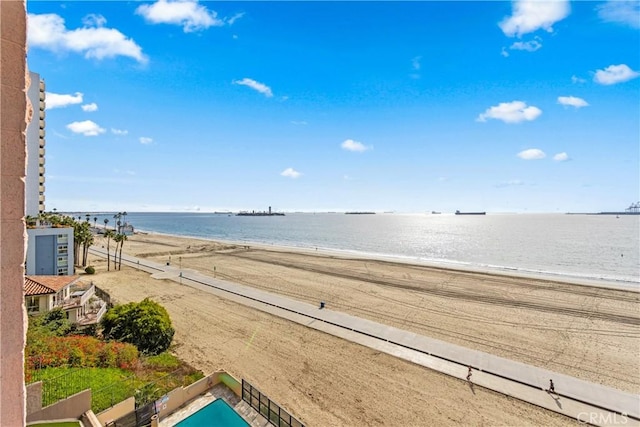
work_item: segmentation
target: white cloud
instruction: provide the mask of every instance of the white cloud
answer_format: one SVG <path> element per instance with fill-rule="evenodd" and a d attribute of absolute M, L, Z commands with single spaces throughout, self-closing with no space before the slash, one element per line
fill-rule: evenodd
<path fill-rule="evenodd" d="M 146 4 L 139 6 L 136 10 L 137 14 L 143 16 L 146 21 L 155 24 L 163 23 L 167 24 L 182 25 L 184 33 L 203 30 L 213 26 L 220 26 L 225 25 L 223 21 L 217 18 L 217 13 L 208 9 L 196 1 L 184 0 L 173 1 L 169 0 L 159 0 L 152 4 Z"/>
<path fill-rule="evenodd" d="M 607 67 L 603 70 L 596 70 L 594 77 L 594 81 L 600 84 L 606 85 L 610 85 L 627 81 L 638 77 L 639 73 L 631 69 L 625 64 L 620 64 L 618 65 L 612 65 Z"/>
<path fill-rule="evenodd" d="M 570 158 L 566 152 L 560 152 L 562 153 L 558 153 L 553 156 L 553 160 L 561 162 L 570 160 Z"/>
<path fill-rule="evenodd" d="M 105 17 L 101 15 L 95 14 L 90 14 L 83 17 L 82 22 L 84 26 L 89 27 L 103 27 L 106 23 L 107 22 Z"/>
<path fill-rule="evenodd" d="M 541 48 L 542 46 L 538 39 L 535 40 L 531 40 L 526 42 L 517 41 L 519 42 L 514 42 L 510 47 L 511 50 L 522 50 L 526 51 L 533 52 Z"/>
<path fill-rule="evenodd" d="M 568 16 L 570 9 L 568 0 L 541 1 L 537 0 L 517 0 L 512 3 L 512 16 L 506 18 L 498 24 L 504 34 L 510 37 L 516 36 L 520 37 L 525 34 L 533 32 L 541 28 L 549 32 L 553 31 L 552 25 Z"/>
<path fill-rule="evenodd" d="M 121 136 L 126 135 L 128 134 L 128 130 L 123 130 L 111 128 L 111 131 L 113 134 Z"/>
<path fill-rule="evenodd" d="M 238 13 L 236 14 L 230 18 L 226 19 L 227 24 L 231 26 L 232 25 L 239 19 L 243 17 L 245 14 L 243 11 L 242 13 Z"/>
<path fill-rule="evenodd" d="M 90 103 L 81 106 L 82 110 L 86 112 L 93 112 L 98 110 L 98 107 L 96 103 Z"/>
<path fill-rule="evenodd" d="M 94 58 L 99 60 L 119 56 L 131 57 L 141 63 L 146 63 L 147 59 L 139 45 L 116 29 L 105 28 L 97 25 L 103 25 L 107 21 L 94 16 L 90 18 L 85 17 L 85 27 L 69 31 L 65 26 L 65 20 L 57 14 L 28 14 L 28 47 L 36 47 L 55 52 L 62 52 L 69 51 L 84 54 L 85 58 Z"/>
<path fill-rule="evenodd" d="M 302 174 L 292 168 L 288 168 L 286 169 L 280 173 L 281 176 L 288 177 L 295 179 L 301 176 Z"/>
<path fill-rule="evenodd" d="M 534 149 L 529 149 L 522 151 L 517 154 L 518 157 L 525 160 L 535 160 L 542 159 L 546 157 L 546 155 L 543 151 L 539 149 L 533 148 Z"/>
<path fill-rule="evenodd" d="M 528 106 L 524 101 L 511 101 L 513 102 L 500 103 L 499 105 L 491 107 L 477 117 L 476 121 L 484 122 L 488 119 L 496 119 L 501 120 L 507 123 L 516 123 L 524 121 L 530 121 L 534 120 L 541 115 L 542 111 L 538 108 L 534 106 Z"/>
<path fill-rule="evenodd" d="M 640 3 L 636 0 L 611 0 L 597 6 L 598 14 L 603 21 L 625 24 L 634 28 L 640 28 Z"/>
<path fill-rule="evenodd" d="M 79 122 L 73 122 L 65 126 L 74 133 L 81 134 L 85 136 L 96 136 L 107 131 L 94 122 L 90 120 Z"/>
<path fill-rule="evenodd" d="M 149 137 L 140 137 L 139 140 L 140 143 L 145 145 L 150 144 L 153 142 L 153 139 Z"/>
<path fill-rule="evenodd" d="M 128 170 L 124 170 L 114 169 L 114 173 L 119 174 L 125 174 L 131 176 L 132 176 L 136 175 L 135 171 Z"/>
<path fill-rule="evenodd" d="M 249 78 L 244 78 L 241 80 L 237 80 L 233 82 L 235 84 L 247 86 L 263 94 L 268 97 L 272 97 L 273 95 L 271 88 L 264 84 Z"/>
<path fill-rule="evenodd" d="M 420 70 L 421 66 L 421 62 L 422 56 L 417 56 L 412 59 L 412 68 L 417 71 L 418 70 Z"/>
<path fill-rule="evenodd" d="M 570 96 L 561 96 L 557 99 L 559 104 L 567 106 L 572 106 L 576 108 L 579 108 L 589 106 L 589 104 L 583 99 L 578 97 Z"/>
<path fill-rule="evenodd" d="M 502 47 L 501 54 L 504 57 L 509 57 L 509 54 L 505 47 Z"/>
<path fill-rule="evenodd" d="M 577 83 L 586 83 L 586 79 L 580 78 L 574 75 L 571 78 L 572 83 L 576 84 Z"/>
<path fill-rule="evenodd" d="M 496 187 L 500 188 L 512 186 L 520 186 L 524 185 L 524 182 L 523 181 L 518 179 L 513 179 L 515 180 L 510 180 L 501 182 L 495 185 Z"/>
<path fill-rule="evenodd" d="M 341 145 L 341 146 L 344 150 L 356 152 L 363 152 L 372 149 L 372 147 L 368 146 L 366 146 L 360 142 L 352 140 L 353 139 L 346 139 Z"/>
<path fill-rule="evenodd" d="M 83 94 L 77 91 L 74 95 L 66 94 L 58 94 L 54 93 L 46 92 L 45 96 L 46 104 L 46 108 L 49 109 L 59 108 L 74 104 L 79 104 L 83 102 Z"/>

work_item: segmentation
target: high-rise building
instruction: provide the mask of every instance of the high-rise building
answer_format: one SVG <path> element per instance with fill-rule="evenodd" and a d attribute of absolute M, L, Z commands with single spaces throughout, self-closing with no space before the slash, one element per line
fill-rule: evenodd
<path fill-rule="evenodd" d="M 27 95 L 32 107 L 32 115 L 26 131 L 27 159 L 25 189 L 25 215 L 34 217 L 45 211 L 45 85 L 39 74 L 30 71 L 29 76 L 30 80 L 27 92 Z"/>
<path fill-rule="evenodd" d="M 25 216 L 37 217 L 45 211 L 45 85 L 39 74 L 30 71 L 28 84 L 27 95 L 31 105 L 31 117 L 26 129 L 26 137 L 27 159 L 25 183 Z M 52 227 L 37 220 L 36 225 L 28 225 L 27 230 L 27 251 L 25 263 L 25 267 L 27 275 L 69 275 L 74 273 L 74 265 L 73 246 L 74 236 L 72 227 Z"/>

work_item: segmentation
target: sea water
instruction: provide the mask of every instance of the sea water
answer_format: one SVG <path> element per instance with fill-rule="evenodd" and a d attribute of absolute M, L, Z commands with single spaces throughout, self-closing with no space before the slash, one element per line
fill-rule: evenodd
<path fill-rule="evenodd" d="M 208 213 L 129 213 L 125 219 L 139 231 L 154 232 L 224 241 L 334 250 L 374 257 L 389 257 L 420 262 L 472 268 L 505 270 L 582 279 L 615 281 L 634 287 L 640 287 L 640 216 L 537 214 L 496 214 L 460 216 L 445 214 L 396 214 L 348 215 L 341 213 L 288 213 L 284 216 L 256 217 Z M 110 220 L 109 227 L 114 225 L 113 214 L 97 215 L 101 224 L 104 217 Z"/>

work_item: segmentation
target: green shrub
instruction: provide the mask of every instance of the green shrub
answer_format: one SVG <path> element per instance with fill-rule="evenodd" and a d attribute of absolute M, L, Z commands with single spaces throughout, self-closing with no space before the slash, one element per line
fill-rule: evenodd
<path fill-rule="evenodd" d="M 87 266 L 84 271 L 88 274 L 91 275 L 95 274 L 95 268 L 92 266 Z"/>
<path fill-rule="evenodd" d="M 128 304 L 115 306 L 105 314 L 101 322 L 104 339 L 114 339 L 135 345 L 143 355 L 156 355 L 163 352 L 169 348 L 175 331 L 172 327 L 170 318 L 165 308 L 147 298 L 138 303 L 133 302 Z"/>

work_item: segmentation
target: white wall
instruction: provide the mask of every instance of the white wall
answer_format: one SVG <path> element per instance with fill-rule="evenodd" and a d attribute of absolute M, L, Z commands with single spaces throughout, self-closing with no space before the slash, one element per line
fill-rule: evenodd
<path fill-rule="evenodd" d="M 27 96 L 32 106 L 33 111 L 30 123 L 27 126 L 26 133 L 27 161 L 25 183 L 25 215 L 36 216 L 39 214 L 39 121 L 40 111 L 39 107 L 40 101 L 40 93 L 39 89 L 40 75 L 30 71 L 29 75 L 31 82 L 27 92 Z"/>

